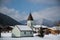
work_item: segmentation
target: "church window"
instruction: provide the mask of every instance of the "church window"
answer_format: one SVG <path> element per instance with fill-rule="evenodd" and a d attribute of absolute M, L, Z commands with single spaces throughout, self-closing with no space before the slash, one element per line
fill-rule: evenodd
<path fill-rule="evenodd" d="M 29 33 L 32 34 L 32 32 Z"/>
<path fill-rule="evenodd" d="M 26 34 L 26 32 L 23 33 Z"/>

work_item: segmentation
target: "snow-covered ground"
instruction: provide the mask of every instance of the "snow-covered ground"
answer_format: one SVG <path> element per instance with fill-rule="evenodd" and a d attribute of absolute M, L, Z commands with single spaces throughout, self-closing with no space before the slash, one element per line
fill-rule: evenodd
<path fill-rule="evenodd" d="M 60 33 L 59 35 L 55 35 L 49 34 L 50 35 L 45 35 L 43 38 L 35 36 L 36 37 L 27 37 L 15 38 L 0 38 L 0 40 L 60 40 Z"/>
<path fill-rule="evenodd" d="M 12 37 L 12 33 L 6 33 L 8 32 L 4 33 L 1 33 L 1 38 L 11 38 Z"/>

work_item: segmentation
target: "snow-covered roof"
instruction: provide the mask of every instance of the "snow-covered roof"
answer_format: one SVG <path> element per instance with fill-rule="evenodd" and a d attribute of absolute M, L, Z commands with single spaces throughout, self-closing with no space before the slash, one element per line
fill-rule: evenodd
<path fill-rule="evenodd" d="M 47 28 L 47 26 L 41 25 L 34 25 L 35 28 L 41 28 L 39 27 Z"/>
<path fill-rule="evenodd" d="M 60 27 L 53 27 L 51 28 L 48 29 L 56 30 L 60 30 Z"/>
<path fill-rule="evenodd" d="M 42 25 L 43 28 L 49 28 L 46 26 Z"/>
<path fill-rule="evenodd" d="M 8 27 L 14 28 L 14 26 L 10 26 Z"/>
<path fill-rule="evenodd" d="M 30 31 L 28 30 L 32 31 L 32 29 L 26 25 L 16 25 L 16 28 L 17 26 L 20 30 L 24 30 L 25 32 L 25 30 Z"/>

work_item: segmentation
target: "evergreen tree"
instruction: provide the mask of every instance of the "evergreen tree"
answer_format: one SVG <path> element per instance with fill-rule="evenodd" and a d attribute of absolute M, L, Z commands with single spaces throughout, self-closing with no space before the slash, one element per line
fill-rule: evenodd
<path fill-rule="evenodd" d="M 41 26 L 39 32 L 40 36 L 39 34 L 40 37 L 44 37 L 44 32 L 42 27 Z"/>

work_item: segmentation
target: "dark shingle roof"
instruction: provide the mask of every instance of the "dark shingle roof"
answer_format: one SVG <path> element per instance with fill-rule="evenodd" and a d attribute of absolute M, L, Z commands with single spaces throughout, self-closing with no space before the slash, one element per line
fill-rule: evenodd
<path fill-rule="evenodd" d="M 33 18 L 31 14 L 31 12 L 29 16 L 28 15 L 28 20 L 33 20 Z"/>

